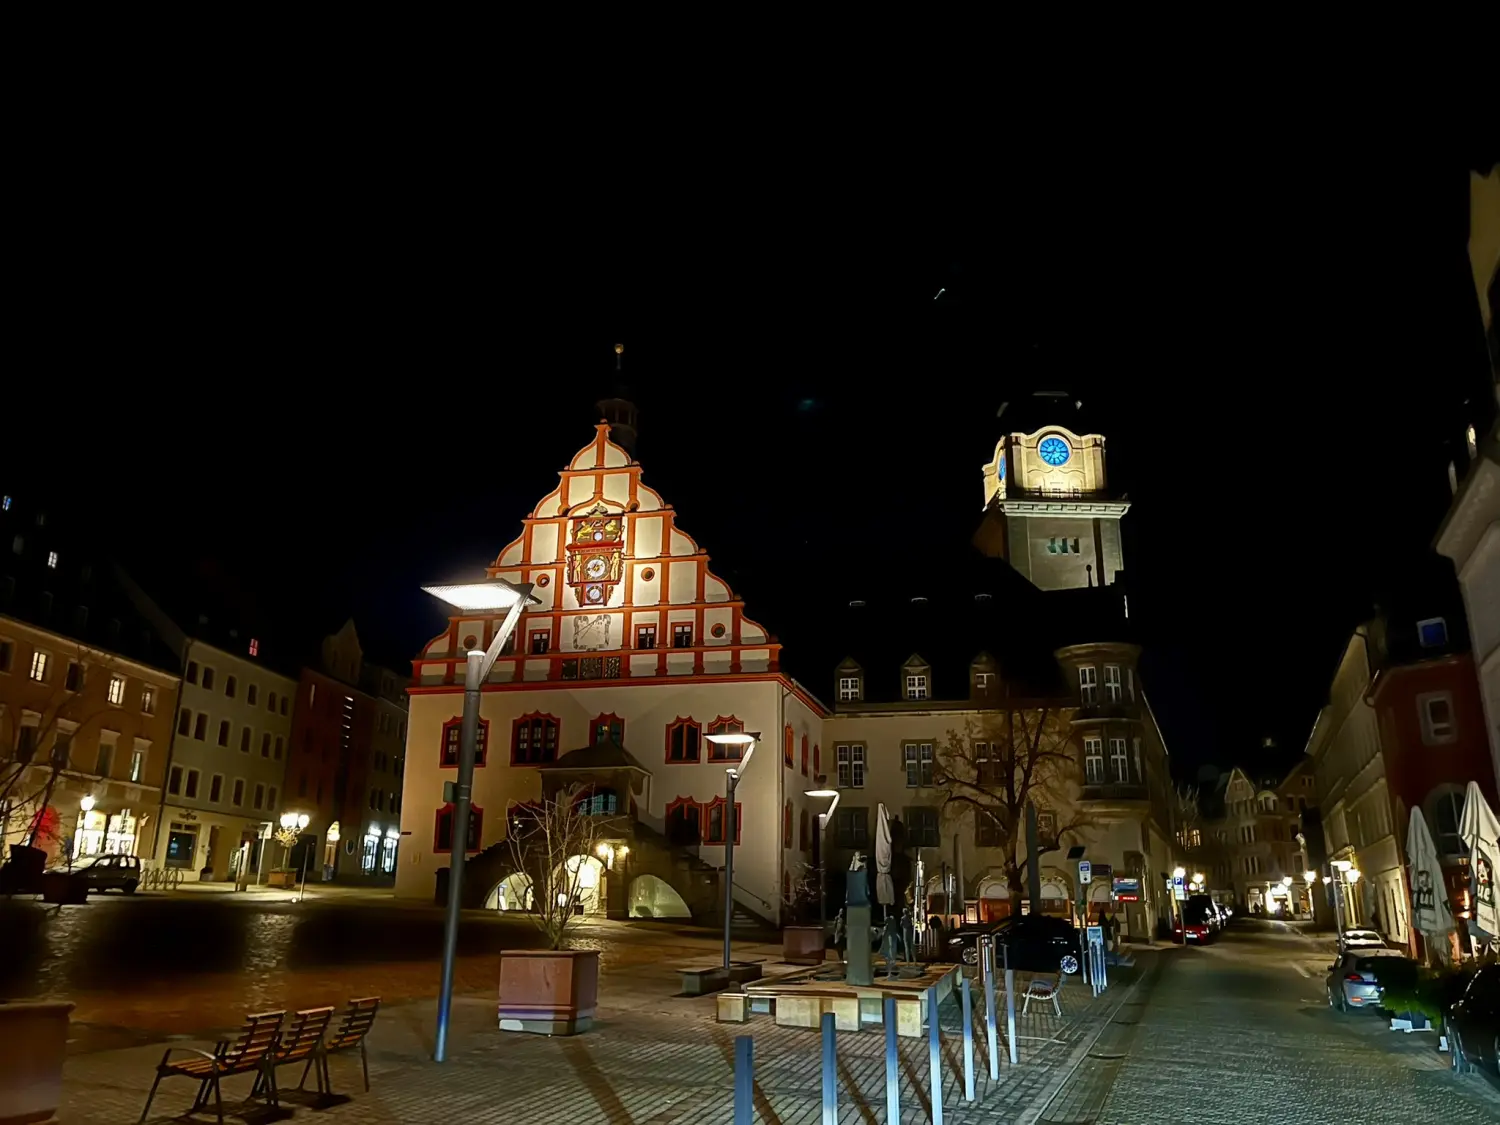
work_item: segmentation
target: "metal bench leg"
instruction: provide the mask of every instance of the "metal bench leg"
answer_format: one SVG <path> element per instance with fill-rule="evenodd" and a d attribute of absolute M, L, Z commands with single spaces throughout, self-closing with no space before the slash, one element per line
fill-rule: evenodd
<path fill-rule="evenodd" d="M 1061 1019 L 1061 1015 L 1059 999 L 1057 991 L 1052 992 L 1051 1000 L 1057 1017 Z"/>
<path fill-rule="evenodd" d="M 149 1113 L 149 1108 L 152 1103 L 160 1081 L 162 1076 L 159 1070 L 154 1081 L 142 1114 L 140 1119 L 140 1123 L 144 1123 Z"/>
<path fill-rule="evenodd" d="M 365 1092 L 369 1093 L 370 1087 L 366 1048 L 364 1038 L 360 1040 L 362 1068 L 363 1070 Z"/>
<path fill-rule="evenodd" d="M 207 1107 L 212 1078 L 200 1080 L 200 1085 L 189 1113 L 195 1113 Z"/>
<path fill-rule="evenodd" d="M 313 1066 L 316 1061 L 316 1055 L 310 1055 L 298 1085 L 299 1090 L 304 1089 L 306 1079 Z M 316 1078 L 321 1091 L 322 1081 L 321 1070 Z"/>
<path fill-rule="evenodd" d="M 223 1125 L 224 1119 L 222 1100 L 218 1075 L 215 1074 L 212 1081 L 218 1124 Z"/>
<path fill-rule="evenodd" d="M 1029 1008 L 1029 1004 L 1031 997 L 1030 991 L 1028 990 L 1023 999 L 1022 1016 L 1026 1015 Z"/>

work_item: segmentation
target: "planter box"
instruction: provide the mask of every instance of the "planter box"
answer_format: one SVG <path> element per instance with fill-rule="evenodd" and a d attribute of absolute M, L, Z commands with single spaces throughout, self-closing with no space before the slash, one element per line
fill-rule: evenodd
<path fill-rule="evenodd" d="M 19 1003 L 0 1003 L 0 1058 L 0 1125 L 15 1122 L 51 1122 L 61 1100 L 63 1067 L 70 1013 L 74 1004 L 63 1002 L 23 1002 Z"/>
<path fill-rule="evenodd" d="M 783 940 L 783 958 L 787 963 L 802 964 L 821 964 L 825 958 L 826 946 L 824 929 L 820 926 L 806 926 L 797 925 L 785 927 L 782 932 Z"/>
<path fill-rule="evenodd" d="M 267 877 L 267 885 L 271 887 L 288 888 L 294 888 L 298 882 L 298 874 L 294 872 L 280 872 L 272 871 Z"/>
<path fill-rule="evenodd" d="M 1433 1030 L 1429 1019 L 1424 1014 L 1409 1012 L 1391 1015 L 1390 1027 L 1392 1031 L 1400 1031 L 1409 1033 L 1415 1031 L 1429 1031 Z"/>
<path fill-rule="evenodd" d="M 41 877 L 41 889 L 44 902 L 54 904 L 83 904 L 87 902 L 88 886 L 86 878 L 79 874 L 60 872 L 48 872 Z"/>
<path fill-rule="evenodd" d="M 598 952 L 565 950 L 551 951 L 514 950 L 501 952 L 498 1013 L 500 1029 L 550 1035 L 570 1035 L 589 1030 L 592 1025 L 597 1000 Z"/>

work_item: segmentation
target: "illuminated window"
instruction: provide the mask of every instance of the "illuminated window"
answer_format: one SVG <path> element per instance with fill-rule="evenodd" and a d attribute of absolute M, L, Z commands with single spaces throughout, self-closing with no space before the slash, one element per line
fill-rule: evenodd
<path fill-rule="evenodd" d="M 861 685 L 860 678 L 856 676 L 839 677 L 839 701 L 861 701 Z"/>
<path fill-rule="evenodd" d="M 442 757 L 440 765 L 444 767 L 458 767 L 460 757 L 462 729 L 462 717 L 454 717 L 444 724 L 442 730 Z M 487 747 L 490 724 L 488 719 L 480 719 L 476 735 L 476 745 L 475 762 L 476 767 L 485 765 L 487 758 Z"/>
<path fill-rule="evenodd" d="M 47 566 L 52 569 L 56 569 L 58 562 L 58 553 L 55 551 L 49 551 L 47 562 Z"/>
<path fill-rule="evenodd" d="M 907 780 L 907 787 L 930 787 L 933 783 L 933 743 L 903 743 L 903 751 Z"/>
<path fill-rule="evenodd" d="M 1105 697 L 1108 703 L 1118 703 L 1122 701 L 1123 693 L 1119 665 L 1104 665 Z"/>
<path fill-rule="evenodd" d="M 531 655 L 544 655 L 549 651 L 550 641 L 550 630 L 543 629 L 530 632 L 529 648 Z"/>
<path fill-rule="evenodd" d="M 140 783 L 144 768 L 145 752 L 140 750 L 133 750 L 131 758 L 129 776 L 128 780 L 134 783 Z"/>
<path fill-rule="evenodd" d="M 907 700 L 927 700 L 929 688 L 928 676 L 924 674 L 910 674 L 905 677 L 905 695 Z"/>
<path fill-rule="evenodd" d="M 977 691 L 981 692 L 985 692 L 989 690 L 995 681 L 995 674 L 987 672 L 976 672 L 974 675 L 974 685 Z"/>
<path fill-rule="evenodd" d="M 116 706 L 122 705 L 126 684 L 125 677 L 117 675 L 111 675 L 107 689 L 107 698 L 109 703 Z"/>
<path fill-rule="evenodd" d="M 610 739 L 619 745 L 623 745 L 624 720 L 611 713 L 601 715 L 590 721 L 589 732 L 589 744 L 596 744 Z"/>
<path fill-rule="evenodd" d="M 0 499 L 0 510 L 9 511 L 12 505 L 12 496 L 7 495 Z"/>
<path fill-rule="evenodd" d="M 1126 738 L 1109 738 L 1111 770 L 1114 780 L 1121 783 L 1130 781 Z"/>
<path fill-rule="evenodd" d="M 666 762 L 671 763 L 699 762 L 700 753 L 701 725 L 691 719 L 678 717 L 667 728 Z"/>
<path fill-rule="evenodd" d="M 1436 648 L 1446 646 L 1448 638 L 1445 618 L 1436 617 L 1417 622 L 1418 639 L 1421 648 Z"/>
<path fill-rule="evenodd" d="M 257 638 L 251 638 L 248 647 L 248 654 L 253 657 L 258 656 L 259 648 L 259 642 Z"/>
<path fill-rule="evenodd" d="M 49 657 L 47 653 L 34 650 L 31 662 L 29 676 L 32 681 L 40 683 L 45 682 L 49 663 Z"/>
<path fill-rule="evenodd" d="M 1103 742 L 1101 738 L 1084 738 L 1085 764 L 1085 775 L 1087 783 L 1096 785 L 1104 783 L 1104 769 Z"/>
<path fill-rule="evenodd" d="M 1093 666 L 1079 666 L 1079 675 L 1080 695 L 1083 705 L 1090 706 L 1098 703 L 1097 669 Z"/>

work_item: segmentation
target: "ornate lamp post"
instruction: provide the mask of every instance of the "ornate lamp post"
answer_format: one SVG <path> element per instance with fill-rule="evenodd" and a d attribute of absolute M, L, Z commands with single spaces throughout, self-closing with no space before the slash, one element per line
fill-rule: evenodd
<path fill-rule="evenodd" d="M 457 781 L 454 785 L 450 861 L 444 944 L 434 1052 L 434 1061 L 445 1062 L 450 1015 L 463 875 L 465 863 L 478 730 L 481 689 L 499 655 L 515 629 L 524 607 L 540 602 L 532 596 L 530 583 L 513 584 L 497 578 L 481 582 L 423 587 L 425 591 L 461 611 L 485 614 L 507 611 L 486 650 L 472 649 L 466 653 L 464 696 Z"/>
<path fill-rule="evenodd" d="M 728 732 L 707 735 L 706 739 L 718 746 L 744 746 L 743 756 L 737 764 L 726 768 L 726 805 L 724 824 L 725 845 L 724 888 L 725 902 L 723 944 L 723 967 L 727 975 L 731 961 L 731 928 L 733 912 L 733 861 L 736 831 L 738 826 L 734 799 L 738 783 L 753 755 L 759 733 Z"/>

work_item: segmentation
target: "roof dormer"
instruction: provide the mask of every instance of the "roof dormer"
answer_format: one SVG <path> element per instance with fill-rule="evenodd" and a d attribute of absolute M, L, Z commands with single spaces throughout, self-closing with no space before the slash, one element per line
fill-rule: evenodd
<path fill-rule="evenodd" d="M 970 664 L 970 697 L 975 700 L 987 700 L 995 698 L 999 693 L 999 675 L 998 664 L 988 652 L 980 652 Z"/>
<path fill-rule="evenodd" d="M 902 700 L 911 702 L 930 700 L 932 696 L 932 681 L 930 664 L 919 654 L 913 653 L 902 666 Z"/>
<path fill-rule="evenodd" d="M 850 703 L 861 702 L 865 699 L 864 686 L 864 671 L 861 665 L 851 658 L 846 658 L 836 669 L 837 685 L 836 699 L 840 703 Z"/>

